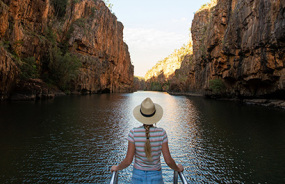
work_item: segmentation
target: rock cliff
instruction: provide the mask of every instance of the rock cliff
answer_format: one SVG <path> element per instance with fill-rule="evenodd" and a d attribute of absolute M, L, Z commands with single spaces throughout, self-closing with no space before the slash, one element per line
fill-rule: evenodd
<path fill-rule="evenodd" d="M 19 70 L 18 68 L 13 61 L 11 56 L 4 48 L 0 48 L 0 101 L 4 100 L 8 98 L 10 94 L 12 89 L 15 85 L 17 76 L 18 76 Z"/>
<path fill-rule="evenodd" d="M 123 24 L 117 21 L 116 16 L 112 14 L 103 1 L 99 0 L 64 0 L 60 1 L 50 0 L 0 0 L 0 89 L 0 93 L 1 99 L 7 99 L 11 93 L 15 90 L 20 83 L 25 83 L 31 79 L 21 77 L 24 72 L 30 73 L 29 77 L 42 79 L 46 82 L 49 82 L 52 75 L 51 66 L 61 67 L 62 63 L 54 64 L 53 62 L 60 60 L 71 60 L 76 58 L 81 62 L 79 71 L 68 74 L 69 80 L 67 85 L 69 90 L 79 93 L 103 93 L 128 92 L 132 91 L 133 81 L 133 66 L 131 63 L 127 45 L 123 42 Z M 74 65 L 67 62 L 66 66 L 62 66 L 62 68 L 67 68 Z M 63 88 L 59 82 L 54 84 L 61 88 Z M 65 70 L 60 73 L 69 72 L 69 70 Z M 30 75 L 35 67 L 36 71 Z M 28 70 L 26 66 L 31 66 Z"/>
<path fill-rule="evenodd" d="M 134 87 L 133 86 L 134 90 L 134 91 L 143 90 L 145 90 L 145 81 L 144 77 L 142 77 L 134 76 L 134 83 L 133 81 Z"/>
<path fill-rule="evenodd" d="M 184 59 L 186 55 L 188 55 L 192 54 L 193 50 L 192 49 L 192 43 L 190 39 L 187 44 L 185 44 L 179 49 L 177 49 L 167 57 L 160 61 L 147 72 L 145 76 L 146 84 L 146 89 L 149 90 L 156 90 L 161 91 L 161 90 L 165 91 L 169 90 L 170 85 L 169 81 L 171 80 L 176 77 L 180 80 L 184 80 L 185 77 L 180 76 L 176 76 L 175 73 L 177 69 L 181 68 L 182 62 Z"/>
<path fill-rule="evenodd" d="M 285 0 L 279 0 L 270 1 L 264 0 L 213 0 L 208 5 L 196 12 L 193 20 L 191 29 L 193 44 L 193 55 L 188 55 L 182 63 L 181 68 L 176 71 L 177 74 L 184 75 L 187 79 L 181 84 L 177 85 L 171 90 L 197 92 L 209 95 L 218 95 L 230 97 L 247 98 L 274 98 L 285 99 L 285 61 L 284 57 L 285 45 Z"/>
<path fill-rule="evenodd" d="M 224 83 L 224 88 L 219 91 L 227 96 L 242 97 L 255 97 L 284 98 L 285 88 L 285 70 L 284 66 L 285 34 L 285 1 L 281 0 L 272 1 L 258 0 L 230 0 L 218 0 L 216 5 L 213 6 L 196 13 L 193 21 L 191 30 L 193 37 L 193 61 L 191 81 L 192 86 L 192 90 L 209 90 L 213 94 L 213 86 L 211 86 L 211 81 L 215 80 L 219 80 Z"/>

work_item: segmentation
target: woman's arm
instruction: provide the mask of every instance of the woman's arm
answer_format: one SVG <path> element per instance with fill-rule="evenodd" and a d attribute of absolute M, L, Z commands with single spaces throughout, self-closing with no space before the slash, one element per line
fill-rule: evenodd
<path fill-rule="evenodd" d="M 162 151 L 164 158 L 165 161 L 168 166 L 172 169 L 176 171 L 181 172 L 184 170 L 183 166 L 180 164 L 176 165 L 176 164 L 172 157 L 171 156 L 168 145 L 168 142 L 166 142 L 162 144 Z"/>
<path fill-rule="evenodd" d="M 111 167 L 111 172 L 121 170 L 129 166 L 132 162 L 135 152 L 135 144 L 129 141 L 128 142 L 128 147 L 127 154 L 124 160 L 118 165 L 117 166 L 115 165 Z"/>

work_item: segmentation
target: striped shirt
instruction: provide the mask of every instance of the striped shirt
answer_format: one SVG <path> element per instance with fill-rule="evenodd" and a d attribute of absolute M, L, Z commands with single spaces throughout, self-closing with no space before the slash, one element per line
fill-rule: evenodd
<path fill-rule="evenodd" d="M 135 144 L 135 157 L 134 166 L 136 169 L 145 170 L 160 170 L 161 168 L 160 156 L 161 156 L 162 143 L 164 143 L 168 141 L 167 135 L 165 130 L 162 128 L 154 127 L 150 127 L 150 136 L 149 140 L 150 140 L 151 149 L 152 161 L 149 161 L 145 154 L 144 147 L 146 140 L 145 129 L 143 126 L 139 126 L 141 127 L 134 128 L 129 132 L 127 140 Z"/>

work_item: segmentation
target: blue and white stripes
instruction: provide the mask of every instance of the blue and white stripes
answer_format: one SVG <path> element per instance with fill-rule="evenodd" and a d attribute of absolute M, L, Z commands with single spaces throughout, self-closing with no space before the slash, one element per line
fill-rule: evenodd
<path fill-rule="evenodd" d="M 149 132 L 150 130 L 150 136 L 149 140 L 150 140 L 151 149 L 152 161 L 148 160 L 144 151 L 144 146 L 146 141 L 145 128 L 142 126 L 134 128 L 129 132 L 127 140 L 135 144 L 135 159 L 134 166 L 136 169 L 145 170 L 160 170 L 161 168 L 161 164 L 160 160 L 162 144 L 168 141 L 167 135 L 164 129 L 162 128 L 154 127 L 150 127 Z"/>

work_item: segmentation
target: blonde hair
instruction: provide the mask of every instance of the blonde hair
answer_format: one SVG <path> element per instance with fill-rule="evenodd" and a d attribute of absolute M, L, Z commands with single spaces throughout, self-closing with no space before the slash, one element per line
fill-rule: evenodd
<path fill-rule="evenodd" d="M 146 137 L 146 141 L 144 147 L 145 152 L 146 156 L 148 159 L 149 160 L 151 161 L 152 159 L 151 150 L 150 139 L 149 141 L 150 135 L 150 130 L 149 132 L 150 127 L 154 126 L 152 125 L 145 125 L 144 123 L 144 127 L 146 131 L 145 130 Z"/>

